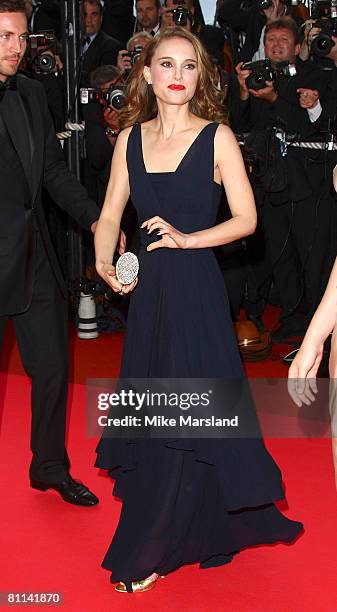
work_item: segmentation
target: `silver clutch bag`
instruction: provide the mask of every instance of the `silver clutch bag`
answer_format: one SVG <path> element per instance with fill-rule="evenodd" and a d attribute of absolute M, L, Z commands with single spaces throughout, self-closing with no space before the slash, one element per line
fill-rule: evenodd
<path fill-rule="evenodd" d="M 129 285 L 135 280 L 138 275 L 139 271 L 139 262 L 137 256 L 131 252 L 126 252 L 120 256 L 116 264 L 116 276 L 118 281 L 125 285 Z"/>

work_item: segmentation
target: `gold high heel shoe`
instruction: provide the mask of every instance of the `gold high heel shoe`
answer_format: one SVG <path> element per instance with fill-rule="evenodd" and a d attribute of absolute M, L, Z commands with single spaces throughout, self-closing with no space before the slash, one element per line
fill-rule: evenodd
<path fill-rule="evenodd" d="M 147 578 L 143 580 L 132 582 L 130 584 L 130 588 L 128 591 L 126 583 L 120 582 L 115 586 L 115 590 L 120 593 L 126 593 L 145 592 L 153 588 L 157 582 L 158 578 L 165 578 L 165 576 L 160 576 L 154 572 Z"/>

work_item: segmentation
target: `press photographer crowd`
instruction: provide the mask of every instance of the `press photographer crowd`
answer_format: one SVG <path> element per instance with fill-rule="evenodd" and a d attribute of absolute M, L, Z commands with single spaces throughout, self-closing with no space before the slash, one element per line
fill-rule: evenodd
<path fill-rule="evenodd" d="M 303 336 L 322 297 L 336 256 L 337 234 L 336 196 L 333 185 L 333 170 L 337 163 L 337 0 L 314 0 L 305 4 L 298 0 L 152 0 L 85 0 L 80 3 L 81 35 L 78 64 L 75 68 L 80 104 L 80 122 L 86 126 L 81 136 L 81 160 L 82 182 L 92 199 L 102 208 L 108 182 L 114 146 L 121 128 L 120 119 L 126 99 L 132 89 L 133 69 L 146 45 L 165 28 L 176 25 L 193 32 L 200 38 L 209 53 L 219 87 L 223 92 L 229 123 L 239 142 L 253 189 L 258 213 L 258 227 L 252 236 L 216 250 L 226 283 L 234 322 L 244 310 L 251 327 L 244 332 L 245 345 L 269 331 L 267 344 L 295 341 Z M 57 0 L 25 0 L 29 24 L 29 43 L 19 71 L 29 78 L 36 79 L 43 85 L 56 132 L 63 132 L 67 121 L 65 100 L 66 76 L 64 69 L 61 2 Z M 45 193 L 44 203 L 58 256 L 66 277 L 67 217 L 57 212 L 50 197 Z M 130 200 L 122 224 L 127 250 L 138 252 L 138 222 Z M 269 303 L 280 306 L 280 318 L 274 329 L 266 331 L 263 316 Z M 85 266 L 89 277 L 94 265 L 93 236 L 83 234 Z M 218 220 L 228 218 L 230 214 L 224 194 Z M 116 296 L 117 306 L 125 299 Z"/>

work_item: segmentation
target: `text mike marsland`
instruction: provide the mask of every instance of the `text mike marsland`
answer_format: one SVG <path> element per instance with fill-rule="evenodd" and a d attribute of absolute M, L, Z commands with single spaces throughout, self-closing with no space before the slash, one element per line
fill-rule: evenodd
<path fill-rule="evenodd" d="M 218 427 L 239 427 L 239 419 L 237 415 L 232 418 L 217 418 L 213 416 L 202 418 L 198 418 L 190 416 L 185 416 L 181 415 L 179 419 L 170 417 L 165 417 L 161 415 L 137 417 L 133 416 L 127 416 L 120 418 L 113 418 L 106 415 L 101 415 L 98 419 L 98 425 L 101 427 L 118 427 L 122 428 L 143 427 Z"/>

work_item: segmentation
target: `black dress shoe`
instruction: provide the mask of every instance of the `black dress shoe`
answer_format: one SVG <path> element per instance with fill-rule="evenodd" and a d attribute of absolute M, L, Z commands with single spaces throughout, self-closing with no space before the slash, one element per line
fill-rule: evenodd
<path fill-rule="evenodd" d="M 56 490 L 66 502 L 77 505 L 84 506 L 93 506 L 99 503 L 98 499 L 83 483 L 76 481 L 69 475 L 61 483 L 49 483 L 41 482 L 31 479 L 30 482 L 31 487 L 43 491 L 50 489 Z"/>

